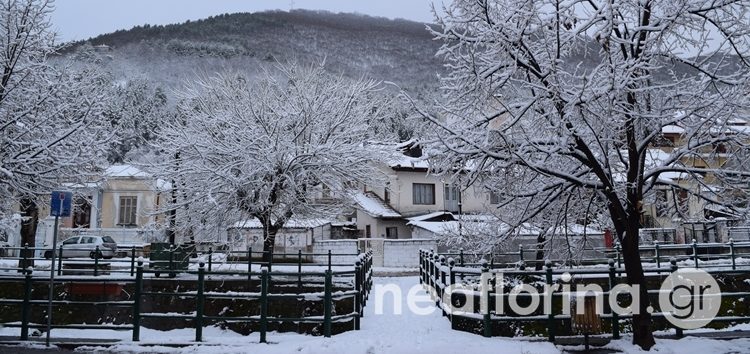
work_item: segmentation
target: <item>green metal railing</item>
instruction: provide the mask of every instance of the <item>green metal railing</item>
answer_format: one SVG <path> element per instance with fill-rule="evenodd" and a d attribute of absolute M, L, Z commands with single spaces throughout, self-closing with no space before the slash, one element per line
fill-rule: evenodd
<path fill-rule="evenodd" d="M 180 260 L 178 255 L 183 254 L 185 246 L 178 246 L 170 245 L 167 251 L 166 260 L 155 260 L 147 259 L 146 264 L 149 268 L 158 269 L 154 274 L 166 273 L 173 277 L 187 270 L 181 263 L 194 268 L 201 262 L 206 264 L 209 273 L 218 265 L 234 266 L 245 265 L 251 270 L 253 266 L 264 267 L 272 271 L 272 266 L 297 266 L 297 273 L 301 273 L 304 267 L 313 266 L 317 267 L 324 266 L 331 270 L 335 267 L 351 267 L 353 262 L 334 262 L 334 259 L 355 259 L 360 253 L 334 253 L 330 250 L 324 253 L 302 252 L 301 250 L 295 253 L 274 253 L 274 262 L 263 261 L 267 252 L 261 251 L 255 251 L 250 247 L 244 251 L 230 251 L 214 252 L 211 246 L 206 253 L 201 254 L 190 252 L 189 259 Z M 90 274 L 98 277 L 101 273 L 116 274 L 128 274 L 134 278 L 138 259 L 136 247 L 131 247 L 126 258 L 111 258 L 104 259 L 102 251 L 97 247 L 93 250 L 86 248 L 65 248 L 61 245 L 55 253 L 56 269 L 56 274 L 61 277 L 64 273 L 66 263 L 82 264 L 90 261 L 89 267 L 73 270 L 77 274 Z M 23 274 L 25 268 L 33 261 L 45 261 L 50 258 L 32 256 L 39 251 L 46 253 L 51 253 L 51 249 L 30 247 L 26 245 L 22 247 L 5 247 L 5 251 L 19 251 L 19 256 L 13 257 L 0 257 L 0 260 L 11 261 L 17 261 L 18 266 L 0 266 L 0 272 L 15 271 Z M 89 257 L 68 258 L 65 253 L 71 251 L 84 251 L 90 253 Z M 326 262 L 313 262 L 322 259 Z M 221 261 L 216 260 L 221 255 Z M 111 267 L 114 263 L 118 267 Z"/>
<path fill-rule="evenodd" d="M 143 259 L 133 259 L 132 267 L 119 273 L 132 272 L 132 276 L 63 276 L 54 280 L 54 284 L 85 283 L 130 285 L 135 289 L 130 299 L 122 301 L 76 301 L 52 299 L 33 299 L 34 283 L 49 284 L 49 277 L 29 269 L 22 270 L 22 277 L 11 273 L 0 273 L 0 283 L 23 282 L 22 298 L 0 298 L 0 305 L 20 306 L 20 321 L 0 324 L 6 327 L 20 328 L 20 340 L 28 340 L 30 327 L 45 330 L 48 326 L 29 322 L 33 306 L 47 305 L 50 300 L 55 307 L 70 305 L 104 305 L 128 308 L 132 311 L 132 321 L 128 324 L 113 325 L 103 324 L 53 324 L 50 329 L 69 328 L 131 330 L 133 342 L 140 340 L 141 321 L 146 318 L 167 318 L 177 320 L 192 321 L 195 332 L 195 341 L 203 341 L 203 326 L 219 321 L 259 323 L 261 342 L 265 342 L 269 323 L 291 321 L 302 323 L 321 323 L 324 337 L 332 335 L 332 323 L 351 319 L 355 330 L 360 330 L 360 319 L 372 286 L 372 251 L 357 254 L 352 270 L 334 270 L 330 261 L 324 271 L 307 270 L 298 262 L 296 272 L 270 272 L 266 266 L 259 271 L 218 271 L 213 271 L 210 263 L 198 262 L 197 270 L 174 270 L 185 276 L 180 281 L 195 281 L 197 290 L 193 292 L 154 292 L 144 291 L 144 275 L 155 275 L 159 270 L 147 269 Z M 268 308 L 276 300 L 295 298 L 303 299 L 317 293 L 302 292 L 303 282 L 313 282 L 317 278 L 323 278 L 322 300 L 324 311 L 323 316 L 279 317 L 268 318 Z M 206 302 L 213 299 L 251 300 L 260 301 L 260 316 L 238 316 L 206 315 L 205 310 Z M 230 277 L 245 277 L 249 280 L 260 279 L 260 292 L 236 294 L 206 292 L 206 280 L 212 277 L 223 279 Z M 190 315 L 162 313 L 143 313 L 142 305 L 151 301 L 156 297 L 170 297 L 195 298 L 195 312 Z M 283 278 L 296 280 L 298 293 L 273 293 L 269 291 L 273 280 Z M 352 299 L 353 307 L 350 312 L 333 314 L 334 300 Z M 341 289 L 343 283 L 348 289 L 332 292 L 335 280 Z M 343 255 L 327 253 L 328 259 Z M 297 256 L 301 258 L 304 254 L 298 251 Z M 163 281 L 179 281 L 164 279 Z"/>
<path fill-rule="evenodd" d="M 695 268 L 708 267 L 716 267 L 716 264 L 706 264 L 707 261 L 729 261 L 724 267 L 731 267 L 736 269 L 738 259 L 743 258 L 750 259 L 750 241 L 735 242 L 731 239 L 725 243 L 700 243 L 694 239 L 688 244 L 672 244 L 656 243 L 649 245 L 639 245 L 639 251 L 642 261 L 655 264 L 655 268 L 659 268 L 673 258 L 680 262 L 690 260 Z M 527 267 L 539 265 L 543 267 L 547 260 L 560 264 L 570 264 L 571 259 L 533 259 L 537 252 L 536 248 L 525 248 L 521 245 L 517 251 L 511 252 L 496 252 L 478 255 L 461 250 L 441 253 L 444 257 L 453 257 L 459 266 L 467 266 L 480 267 L 482 259 L 488 261 L 490 269 L 517 267 L 522 263 Z M 584 257 L 572 260 L 575 265 L 587 265 L 606 264 L 610 258 L 615 260 L 618 268 L 623 266 L 622 246 L 617 241 L 613 247 L 590 247 L 582 248 L 580 252 L 590 252 L 602 255 L 602 257 Z"/>
<path fill-rule="evenodd" d="M 605 304 L 609 301 L 610 291 L 619 284 L 628 282 L 624 276 L 624 269 L 618 266 L 614 259 L 609 259 L 605 267 L 595 268 L 572 268 L 555 267 L 552 262 L 546 261 L 544 269 L 540 271 L 526 269 L 525 265 L 522 261 L 518 267 L 505 269 L 492 269 L 486 260 L 477 266 L 458 262 L 448 255 L 428 250 L 419 250 L 419 272 L 420 282 L 434 298 L 436 304 L 452 322 L 457 319 L 467 319 L 480 321 L 483 336 L 491 336 L 494 323 L 506 323 L 518 321 L 529 321 L 541 323 L 546 327 L 548 339 L 554 342 L 559 321 L 570 321 L 571 316 L 560 311 L 533 315 L 503 314 L 495 313 L 492 305 L 498 297 L 507 299 L 511 295 L 507 292 L 496 293 L 492 286 L 480 287 L 484 294 L 474 290 L 460 290 L 450 293 L 453 285 L 480 284 L 490 278 L 493 274 L 500 273 L 508 277 L 531 277 L 550 287 L 565 274 L 575 277 L 585 276 L 588 281 L 601 280 L 607 285 L 602 294 Z M 480 313 L 449 313 L 448 304 L 443 303 L 447 291 L 448 299 L 455 294 L 491 299 L 487 301 L 487 307 L 480 303 Z M 602 321 L 609 321 L 612 338 L 619 339 L 622 325 L 621 320 L 632 318 L 632 315 L 620 315 L 605 305 L 605 312 L 599 315 Z M 750 265 L 742 265 L 732 262 L 731 267 L 713 268 L 704 267 L 705 271 L 713 275 L 729 275 L 744 276 L 750 271 Z M 678 270 L 677 258 L 670 258 L 667 267 L 645 269 L 647 276 L 663 278 L 668 274 Z M 717 316 L 711 322 L 750 322 L 750 316 Z M 550 294 L 540 291 L 542 304 L 566 296 L 563 292 L 557 291 Z M 722 298 L 743 298 L 750 296 L 750 292 L 736 291 L 721 291 Z M 660 289 L 651 289 L 647 291 L 650 298 L 658 296 Z M 664 313 L 652 312 L 653 317 L 664 317 Z M 676 335 L 682 337 L 682 329 L 675 327 Z M 533 295 L 521 293 L 512 296 L 524 297 Z M 547 300 L 545 296 L 553 296 Z"/>

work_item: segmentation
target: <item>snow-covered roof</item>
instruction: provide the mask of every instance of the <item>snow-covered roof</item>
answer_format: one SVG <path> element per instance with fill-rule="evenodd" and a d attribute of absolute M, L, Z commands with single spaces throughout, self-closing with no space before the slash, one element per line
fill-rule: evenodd
<path fill-rule="evenodd" d="M 421 228 L 431 232 L 437 235 L 443 235 L 451 233 L 456 231 L 459 227 L 459 222 L 455 221 L 411 221 L 406 224 L 412 226 Z"/>
<path fill-rule="evenodd" d="M 392 168 L 406 168 L 425 169 L 429 168 L 428 162 L 423 158 L 418 158 L 407 156 L 400 152 L 396 152 L 391 156 L 387 159 L 387 164 Z"/>
<path fill-rule="evenodd" d="M 372 192 L 357 192 L 352 192 L 352 197 L 360 209 L 361 209 L 369 215 L 378 218 L 399 218 L 403 216 L 396 211 L 378 196 Z"/>
<path fill-rule="evenodd" d="M 99 187 L 99 183 L 93 182 L 86 182 L 82 183 L 62 183 L 62 186 L 67 187 L 73 189 L 92 189 L 97 188 Z"/>
<path fill-rule="evenodd" d="M 327 219 L 317 219 L 313 218 L 309 219 L 299 219 L 293 218 L 284 223 L 284 228 L 306 229 L 318 227 L 323 226 L 327 224 L 331 224 L 331 220 Z M 256 219 L 247 219 L 249 220 L 238 221 L 231 227 L 236 228 L 259 229 L 264 226 Z"/>
<path fill-rule="evenodd" d="M 131 165 L 124 164 L 122 165 L 113 165 L 107 168 L 104 173 L 104 177 L 120 177 L 143 178 L 147 178 L 152 176 L 136 167 Z"/>
<path fill-rule="evenodd" d="M 662 128 L 662 133 L 667 134 L 683 134 L 685 131 L 685 129 L 676 125 L 667 125 L 663 127 Z"/>
<path fill-rule="evenodd" d="M 162 191 L 167 191 L 172 189 L 172 184 L 169 182 L 165 180 L 161 179 L 157 179 L 155 182 L 155 186 L 157 190 Z"/>
<path fill-rule="evenodd" d="M 434 212 L 422 215 L 415 216 L 407 218 L 409 221 L 418 222 L 423 221 L 427 221 L 434 218 L 443 217 L 448 218 L 448 215 L 452 221 L 453 220 L 454 220 L 453 214 L 451 212 L 443 211 L 437 211 L 439 212 Z"/>
<path fill-rule="evenodd" d="M 474 230 L 479 227 L 491 225 L 486 221 L 493 217 L 489 215 L 474 215 L 479 217 L 464 219 L 462 214 L 462 221 L 429 221 L 411 220 L 416 218 L 410 218 L 407 225 L 424 229 L 438 235 L 443 235 L 456 233 L 461 225 L 467 230 Z M 572 224 L 567 227 L 560 226 L 555 229 L 553 233 L 558 234 L 583 235 L 584 233 L 588 235 L 595 234 L 601 234 L 604 232 L 592 226 L 586 226 L 578 224 Z M 537 226 L 529 223 L 523 223 L 516 231 L 520 235 L 538 235 L 541 229 Z M 507 232 L 509 229 L 509 225 L 502 223 L 495 223 L 496 228 L 495 231 L 500 232 Z"/>

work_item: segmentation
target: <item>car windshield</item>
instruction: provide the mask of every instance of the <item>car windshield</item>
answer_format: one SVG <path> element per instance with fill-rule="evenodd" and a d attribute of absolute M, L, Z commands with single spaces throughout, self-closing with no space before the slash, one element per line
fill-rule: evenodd
<path fill-rule="evenodd" d="M 109 236 L 104 236 L 103 238 L 103 242 L 106 243 L 115 243 L 114 239 L 113 239 Z"/>
<path fill-rule="evenodd" d="M 74 237 L 67 239 L 63 241 L 63 243 L 64 245 L 75 244 L 78 242 L 78 237 Z"/>

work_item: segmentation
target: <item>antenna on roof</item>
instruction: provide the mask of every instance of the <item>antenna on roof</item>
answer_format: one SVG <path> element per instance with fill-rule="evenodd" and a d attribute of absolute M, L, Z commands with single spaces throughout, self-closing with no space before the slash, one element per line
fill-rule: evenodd
<path fill-rule="evenodd" d="M 294 0 L 290 0 L 290 11 L 294 10 L 295 1 Z"/>

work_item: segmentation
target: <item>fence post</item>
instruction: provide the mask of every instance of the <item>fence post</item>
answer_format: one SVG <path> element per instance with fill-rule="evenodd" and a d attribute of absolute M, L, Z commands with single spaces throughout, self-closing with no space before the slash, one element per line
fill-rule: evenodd
<path fill-rule="evenodd" d="M 699 267 L 697 248 L 697 242 L 695 238 L 692 241 L 692 246 L 694 262 L 695 268 L 698 269 Z"/>
<path fill-rule="evenodd" d="M 438 284 L 439 276 L 438 278 L 439 266 L 439 253 L 435 252 L 432 263 L 433 265 L 433 278 L 432 282 L 433 286 L 433 292 L 437 294 Z"/>
<path fill-rule="evenodd" d="M 440 255 L 436 255 L 435 268 L 435 286 L 434 290 L 435 298 L 435 306 L 439 308 L 440 306 L 440 300 L 442 296 L 441 294 L 442 288 L 441 290 L 442 285 L 441 282 L 444 281 L 444 278 L 442 270 L 442 261 L 444 260 L 444 256 Z"/>
<path fill-rule="evenodd" d="M 135 253 L 136 251 L 135 246 L 132 246 L 131 251 L 131 258 L 130 271 L 130 275 L 131 277 L 135 275 Z"/>
<path fill-rule="evenodd" d="M 100 250 L 98 244 L 95 248 L 94 255 L 94 276 L 98 276 L 99 260 Z"/>
<path fill-rule="evenodd" d="M 555 323 L 554 314 L 551 310 L 548 316 L 548 337 L 550 342 L 555 342 Z M 552 271 L 553 273 L 552 263 L 549 259 L 545 262 L 546 274 L 546 278 L 545 276 L 546 283 L 550 288 L 552 284 Z M 554 298 L 553 296 L 550 300 L 550 304 Z M 550 292 L 550 296 L 552 296 Z"/>
<path fill-rule="evenodd" d="M 362 312 L 362 306 L 361 308 L 362 298 L 362 285 L 361 262 L 359 258 L 355 262 L 355 298 L 355 308 L 356 314 L 354 317 L 354 330 L 360 330 L 360 320 Z"/>
<path fill-rule="evenodd" d="M 432 289 L 428 289 L 430 292 L 433 288 L 434 290 L 433 278 L 432 280 L 433 274 L 433 265 L 434 251 L 432 250 L 431 249 L 427 257 L 427 264 L 428 266 L 427 271 L 428 269 L 427 286 Z"/>
<path fill-rule="evenodd" d="M 332 318 L 332 308 L 333 304 L 332 295 L 332 274 L 331 270 L 327 270 L 325 273 L 324 304 L 324 336 L 328 338 L 331 336 Z"/>
<path fill-rule="evenodd" d="M 195 341 L 198 342 L 202 341 L 203 318 L 204 314 L 204 304 L 205 300 L 204 296 L 205 282 L 205 265 L 203 262 L 199 262 L 198 279 L 196 301 L 195 331 Z"/>
<path fill-rule="evenodd" d="M 423 284 L 423 270 L 424 262 L 423 255 L 423 251 L 421 248 L 419 251 L 419 283 L 422 284 Z"/>
<path fill-rule="evenodd" d="M 267 319 L 268 305 L 268 280 L 269 276 L 267 268 L 263 268 L 261 271 L 261 284 L 260 323 L 260 343 L 267 343 L 266 339 L 266 335 L 268 323 Z"/>
<path fill-rule="evenodd" d="M 661 265 L 660 258 L 660 247 L 658 242 L 656 242 L 655 245 L 655 257 L 657 268 L 658 269 L 657 272 L 660 273 L 660 263 Z"/>
<path fill-rule="evenodd" d="M 733 238 L 730 238 L 729 241 L 730 254 L 732 266 L 732 270 L 736 270 L 735 250 L 734 245 Z"/>
<path fill-rule="evenodd" d="M 211 272 L 212 270 L 212 259 L 213 251 L 212 246 L 209 246 L 208 253 L 208 272 Z"/>
<path fill-rule="evenodd" d="M 169 271 L 170 269 L 169 277 L 174 278 L 176 275 L 173 270 L 174 270 L 174 245 L 172 244 L 170 244 L 169 251 Z"/>
<path fill-rule="evenodd" d="M 673 274 L 678 270 L 677 262 L 675 258 L 673 256 L 670 260 L 670 269 Z M 683 337 L 683 330 L 680 326 L 675 326 L 676 333 L 676 337 L 681 338 Z M 671 287 L 674 288 L 674 287 L 675 286 Z"/>
<path fill-rule="evenodd" d="M 247 253 L 247 257 L 248 275 L 248 282 L 252 281 L 251 280 L 252 259 L 252 247 L 248 247 Z"/>
<path fill-rule="evenodd" d="M 29 266 L 25 271 L 24 291 L 24 295 L 21 320 L 21 340 L 28 340 L 28 326 L 30 311 L 30 306 L 32 287 L 32 276 L 33 268 Z"/>
<path fill-rule="evenodd" d="M 519 262 L 521 262 L 525 261 L 524 256 L 524 252 L 523 245 L 519 245 Z"/>
<path fill-rule="evenodd" d="M 616 271 L 615 264 L 614 260 L 610 259 L 608 260 L 609 270 L 609 282 L 608 303 L 613 303 L 610 297 L 612 296 L 611 291 L 617 284 Z M 614 339 L 620 339 L 619 328 L 619 314 L 614 311 L 613 312 L 610 307 L 611 319 L 612 335 Z M 617 300 L 615 297 L 615 304 Z"/>
<path fill-rule="evenodd" d="M 615 245 L 616 254 L 617 260 L 617 268 L 621 268 L 622 267 L 621 260 L 621 246 L 619 241 L 617 241 Z"/>
<path fill-rule="evenodd" d="M 455 265 L 455 261 L 453 258 L 449 258 L 448 260 L 449 268 L 449 277 L 450 285 L 454 285 L 455 283 L 455 274 L 453 270 L 453 268 Z"/>
<path fill-rule="evenodd" d="M 446 282 L 446 278 L 447 274 L 446 273 L 442 268 L 442 266 L 446 264 L 446 260 L 444 256 L 442 254 L 440 257 L 440 266 L 441 264 L 440 272 L 442 287 L 440 294 L 441 299 L 443 295 L 446 287 L 447 286 Z"/>
<path fill-rule="evenodd" d="M 491 252 L 490 255 L 490 269 L 494 269 L 494 252 Z"/>
<path fill-rule="evenodd" d="M 63 251 L 63 247 L 62 243 L 59 247 L 58 266 L 58 271 L 57 269 L 58 274 L 57 275 L 61 276 L 62 274 L 62 257 Z"/>
<path fill-rule="evenodd" d="M 462 247 L 459 252 L 459 265 L 463 267 L 464 265 L 464 252 Z"/>
<path fill-rule="evenodd" d="M 483 317 L 482 325 L 484 337 L 491 337 L 492 333 L 490 306 L 490 300 L 489 296 L 490 290 L 490 276 L 488 263 L 486 259 L 482 259 L 480 282 L 480 289 L 481 293 L 480 298 L 480 311 Z"/>
<path fill-rule="evenodd" d="M 28 243 L 24 243 L 24 246 L 22 251 L 22 263 L 20 269 L 17 270 L 20 272 L 24 272 L 26 268 L 30 266 L 29 263 L 28 258 L 29 250 Z M 51 251 L 54 252 L 54 250 Z"/>
<path fill-rule="evenodd" d="M 328 271 L 331 271 L 332 261 L 332 253 L 330 248 L 327 253 L 328 269 Z"/>
<path fill-rule="evenodd" d="M 298 250 L 298 280 L 298 292 L 301 292 L 302 290 L 302 283 L 301 279 L 302 275 L 302 249 Z"/>
<path fill-rule="evenodd" d="M 139 341 L 140 331 L 140 312 L 141 298 L 143 278 L 143 259 L 139 258 L 138 263 L 136 269 L 136 274 L 134 294 L 134 301 L 132 318 L 133 320 L 133 326 L 132 341 Z"/>

